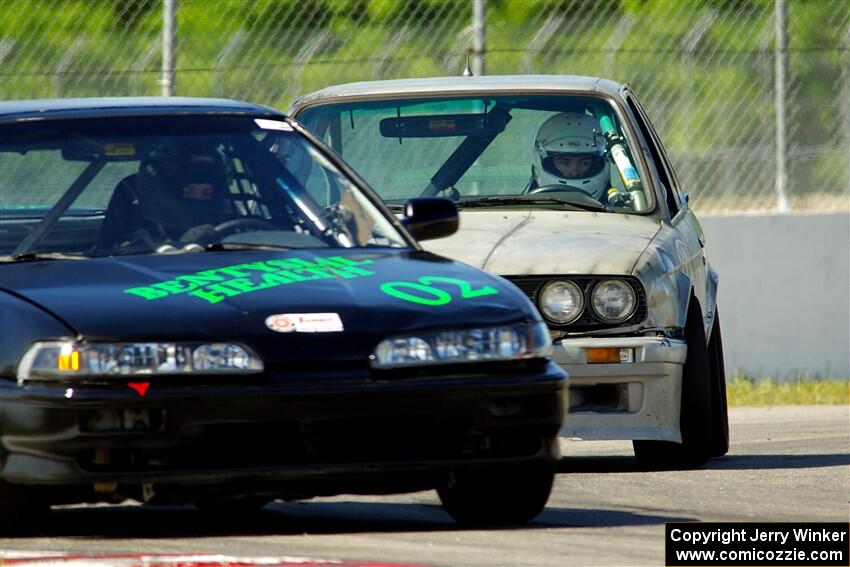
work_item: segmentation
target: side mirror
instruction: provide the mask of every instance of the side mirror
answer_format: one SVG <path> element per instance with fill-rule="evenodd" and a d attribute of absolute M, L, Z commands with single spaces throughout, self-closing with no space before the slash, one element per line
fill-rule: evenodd
<path fill-rule="evenodd" d="M 422 197 L 407 200 L 404 205 L 404 215 L 399 222 L 418 240 L 435 239 L 451 235 L 457 231 L 459 226 L 459 216 L 457 206 L 452 200 L 440 197 Z"/>

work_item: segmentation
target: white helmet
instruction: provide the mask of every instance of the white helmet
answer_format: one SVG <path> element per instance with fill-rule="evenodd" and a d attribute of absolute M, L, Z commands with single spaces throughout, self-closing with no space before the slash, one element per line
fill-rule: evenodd
<path fill-rule="evenodd" d="M 532 169 L 534 180 L 538 187 L 549 185 L 566 184 L 580 189 L 599 201 L 602 199 L 610 185 L 610 165 L 606 155 L 606 140 L 595 117 L 577 112 L 564 112 L 552 116 L 542 123 L 535 136 L 535 162 Z M 563 169 L 557 169 L 553 159 L 560 155 L 572 157 L 590 158 L 590 163 L 571 174 Z"/>

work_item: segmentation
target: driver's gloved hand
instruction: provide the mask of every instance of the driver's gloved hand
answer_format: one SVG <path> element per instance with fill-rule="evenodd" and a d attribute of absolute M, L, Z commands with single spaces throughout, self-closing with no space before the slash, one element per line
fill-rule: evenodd
<path fill-rule="evenodd" d="M 203 224 L 191 228 L 184 232 L 180 238 L 180 243 L 184 245 L 194 243 L 204 246 L 219 241 L 219 235 L 212 224 Z"/>
<path fill-rule="evenodd" d="M 142 252 L 150 251 L 156 249 L 156 243 L 150 233 L 144 229 L 137 229 L 128 235 L 127 240 L 114 244 L 113 249 L 122 251 L 123 253 Z"/>

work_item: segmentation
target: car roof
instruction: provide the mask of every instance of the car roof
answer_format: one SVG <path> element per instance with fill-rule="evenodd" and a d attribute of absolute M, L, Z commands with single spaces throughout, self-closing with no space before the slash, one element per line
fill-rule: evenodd
<path fill-rule="evenodd" d="M 12 122 L 24 120 L 43 119 L 91 118 L 98 117 L 152 115 L 221 114 L 231 115 L 238 114 L 270 116 L 283 116 L 280 112 L 271 108 L 251 103 L 225 99 L 184 97 L 98 97 L 96 98 L 71 98 L 24 100 L 0 100 L 0 122 Z"/>
<path fill-rule="evenodd" d="M 538 91 L 542 93 L 562 92 L 595 93 L 618 97 L 623 85 L 611 80 L 594 77 L 571 75 L 484 75 L 482 76 L 458 76 L 355 82 L 328 87 L 303 96 L 296 100 L 290 108 L 290 112 L 331 99 L 367 99 L 388 97 L 392 95 L 422 95 L 426 96 L 459 94 L 529 92 Z"/>

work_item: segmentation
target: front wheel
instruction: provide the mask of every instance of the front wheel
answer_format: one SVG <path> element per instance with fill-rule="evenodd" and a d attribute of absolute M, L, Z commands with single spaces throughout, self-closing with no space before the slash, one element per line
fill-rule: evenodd
<path fill-rule="evenodd" d="M 485 469 L 462 470 L 451 473 L 437 491 L 444 508 L 458 523 L 466 525 L 516 525 L 526 523 L 538 515 L 544 508 L 549 497 L 555 477 L 555 465 L 551 463 L 520 467 Z"/>
<path fill-rule="evenodd" d="M 711 362 L 707 346 L 702 315 L 696 299 L 692 297 L 689 306 L 685 330 L 685 338 L 687 345 L 687 356 L 682 373 L 682 387 L 680 408 L 680 427 L 682 443 L 650 440 L 634 440 L 633 445 L 636 459 L 641 466 L 652 468 L 683 468 L 695 467 L 705 464 L 714 453 L 713 438 L 714 420 L 713 401 L 713 392 L 717 387 L 712 375 Z"/>
<path fill-rule="evenodd" d="M 712 407 L 712 435 L 711 456 L 718 457 L 726 454 L 729 449 L 728 405 L 727 400 L 725 369 L 719 313 L 715 310 L 715 318 L 708 346 L 708 352 L 712 381 L 711 385 Z"/>

